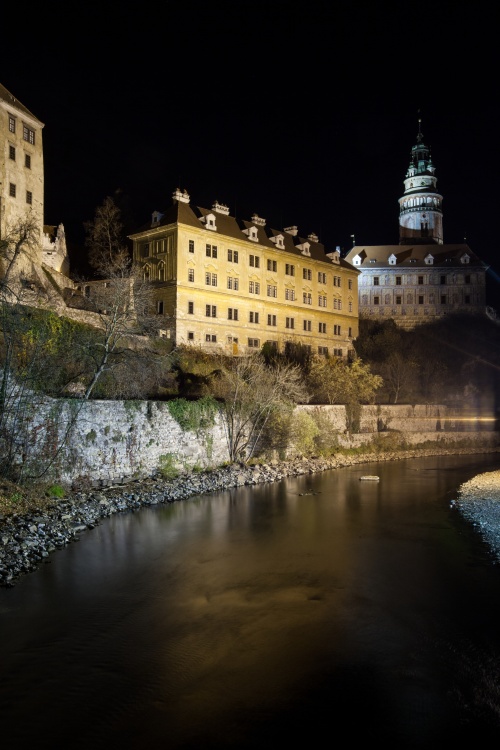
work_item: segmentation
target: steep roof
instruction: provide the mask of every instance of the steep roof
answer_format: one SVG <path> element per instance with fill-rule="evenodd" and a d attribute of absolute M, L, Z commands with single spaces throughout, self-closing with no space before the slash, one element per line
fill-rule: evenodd
<path fill-rule="evenodd" d="M 22 113 L 30 117 L 36 121 L 43 127 L 43 124 L 33 113 L 18 100 L 0 83 L 0 101 L 3 101 L 10 105 Z"/>
<path fill-rule="evenodd" d="M 356 256 L 360 256 L 361 264 L 354 266 L 359 269 L 368 268 L 394 268 L 407 266 L 416 267 L 428 266 L 424 259 L 430 255 L 433 259 L 433 266 L 464 266 L 461 260 L 464 255 L 469 256 L 469 265 L 488 267 L 465 243 L 457 244 L 433 244 L 361 246 L 356 246 L 351 249 L 346 256 L 346 261 L 351 264 Z M 395 256 L 397 262 L 389 263 L 390 256 Z"/>
<path fill-rule="evenodd" d="M 225 206 L 221 212 L 215 208 L 209 209 L 174 199 L 173 205 L 169 206 L 164 213 L 157 213 L 157 221 L 150 221 L 128 237 L 135 240 L 142 234 L 147 234 L 155 231 L 159 228 L 177 224 L 181 224 L 202 229 L 206 227 L 207 217 L 214 216 L 215 229 L 209 230 L 214 237 L 221 236 L 246 241 L 251 245 L 266 247 L 298 257 L 314 259 L 333 265 L 324 246 L 315 235 L 310 235 L 306 238 L 299 236 L 296 227 L 280 230 L 267 227 L 265 220 L 255 215 L 249 221 L 230 216 Z M 338 265 L 343 268 L 357 272 L 357 270 L 340 257 Z M 254 232 L 257 239 L 253 240 L 249 238 L 250 231 Z M 279 245 L 276 239 L 280 235 L 282 239 Z"/>

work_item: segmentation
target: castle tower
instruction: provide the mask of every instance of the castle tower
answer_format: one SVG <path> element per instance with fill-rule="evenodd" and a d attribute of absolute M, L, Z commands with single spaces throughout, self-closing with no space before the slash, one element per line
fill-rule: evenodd
<path fill-rule="evenodd" d="M 400 244 L 443 244 L 442 196 L 437 191 L 437 180 L 429 149 L 424 143 L 421 128 L 421 119 L 418 120 L 419 126 L 416 144 L 412 148 L 410 162 L 404 182 L 405 188 L 404 195 L 399 199 L 400 211 L 399 221 L 400 227 Z"/>

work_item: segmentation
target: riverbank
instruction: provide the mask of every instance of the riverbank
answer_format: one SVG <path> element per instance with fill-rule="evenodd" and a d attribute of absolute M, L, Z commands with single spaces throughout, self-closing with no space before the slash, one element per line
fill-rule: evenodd
<path fill-rule="evenodd" d="M 488 472 L 476 476 L 460 486 L 457 500 L 453 503 L 467 520 L 473 524 L 486 542 L 498 562 L 500 562 L 500 470 Z"/>
<path fill-rule="evenodd" d="M 168 480 L 158 477 L 86 491 L 79 491 L 62 498 L 37 497 L 36 492 L 19 499 L 12 510 L 4 508 L 0 518 L 0 586 L 9 587 L 19 578 L 36 569 L 50 557 L 51 553 L 78 539 L 82 533 L 97 526 L 99 522 L 115 513 L 136 511 L 144 507 L 183 500 L 198 495 L 220 491 L 240 486 L 279 481 L 285 478 L 315 473 L 357 464 L 441 455 L 499 453 L 500 448 L 441 448 L 415 449 L 381 453 L 337 454 L 330 457 L 303 458 L 290 461 L 248 466 L 240 464 L 223 467 L 207 472 L 184 474 L 173 480 Z"/>

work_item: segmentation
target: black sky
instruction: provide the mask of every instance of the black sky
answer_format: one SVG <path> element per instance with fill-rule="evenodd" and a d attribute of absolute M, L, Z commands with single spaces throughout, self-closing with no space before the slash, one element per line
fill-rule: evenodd
<path fill-rule="evenodd" d="M 302 235 L 315 232 L 330 250 L 338 245 L 348 251 L 353 233 L 357 244 L 398 243 L 398 200 L 418 128 L 419 109 L 425 142 L 430 146 L 443 202 L 445 242 L 466 242 L 491 267 L 490 278 L 500 277 L 496 224 L 499 211 L 499 57 L 494 9 L 485 4 L 411 4 L 336 2 L 283 2 L 151 3 L 147 0 L 128 11 L 125 6 L 53 4 L 11 20 L 4 17 L 2 83 L 44 123 L 45 219 L 48 224 L 64 223 L 73 270 L 83 266 L 83 226 L 106 196 L 119 194 L 130 232 L 149 220 L 151 212 L 169 206 L 174 188 L 188 189 L 193 204 L 210 207 L 215 199 L 229 206 L 231 213 L 248 220 L 255 211 L 276 229 L 296 223 Z"/>

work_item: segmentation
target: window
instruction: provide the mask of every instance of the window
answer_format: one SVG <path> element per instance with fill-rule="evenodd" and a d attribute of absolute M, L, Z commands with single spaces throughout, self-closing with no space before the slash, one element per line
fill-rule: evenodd
<path fill-rule="evenodd" d="M 194 253 L 194 240 L 189 240 L 189 253 Z"/>
<path fill-rule="evenodd" d="M 319 334 L 320 333 L 326 334 L 326 323 L 322 322 L 319 322 L 318 327 Z"/>
<path fill-rule="evenodd" d="M 193 339 L 194 341 L 194 332 L 188 332 L 188 340 L 192 341 Z"/>
<path fill-rule="evenodd" d="M 326 273 L 324 272 L 318 272 L 318 282 L 321 283 L 326 284 Z"/>
<path fill-rule="evenodd" d="M 141 257 L 148 257 L 149 255 L 149 247 L 150 249 L 149 243 L 144 243 L 141 248 Z"/>
<path fill-rule="evenodd" d="M 311 280 L 312 278 L 312 273 L 311 269 L 304 268 L 303 271 L 303 279 L 306 280 Z"/>
<path fill-rule="evenodd" d="M 249 284 L 249 293 L 256 294 L 260 294 L 260 282 L 250 281 Z"/>
<path fill-rule="evenodd" d="M 10 183 L 9 186 L 9 193 L 10 197 L 16 197 L 16 185 L 12 183 Z"/>
<path fill-rule="evenodd" d="M 286 275 L 295 276 L 295 266 L 287 263 L 285 266 L 285 273 Z"/>
<path fill-rule="evenodd" d="M 311 320 L 303 320 L 303 330 L 306 331 L 311 331 L 312 329 L 312 324 Z"/>
<path fill-rule="evenodd" d="M 341 326 L 337 324 L 334 324 L 334 335 L 341 335 Z"/>
<path fill-rule="evenodd" d="M 208 244 L 206 244 L 206 256 L 208 257 L 217 258 L 217 246 Z"/>
<path fill-rule="evenodd" d="M 205 283 L 206 285 L 217 286 L 217 274 L 215 273 L 205 272 Z"/>
<path fill-rule="evenodd" d="M 230 289 L 238 290 L 239 288 L 239 280 L 238 278 L 228 277 L 227 280 L 227 288 Z"/>
<path fill-rule="evenodd" d="M 295 327 L 295 322 L 293 317 L 286 317 L 286 322 L 285 327 L 288 329 L 294 329 Z"/>
<path fill-rule="evenodd" d="M 342 302 L 340 299 L 336 298 L 333 301 L 333 308 L 338 310 L 342 309 Z"/>
<path fill-rule="evenodd" d="M 34 131 L 25 125 L 23 127 L 23 139 L 33 145 L 34 145 L 35 141 L 35 131 Z"/>
<path fill-rule="evenodd" d="M 194 269 L 190 268 L 188 270 L 188 281 L 190 282 L 194 282 Z"/>
<path fill-rule="evenodd" d="M 252 338 L 248 338 L 248 347 L 251 348 L 259 348 L 260 344 L 259 339 Z"/>
<path fill-rule="evenodd" d="M 445 304 L 447 303 L 447 299 L 446 295 L 441 295 L 440 298 L 440 302 L 441 304 Z"/>
<path fill-rule="evenodd" d="M 26 203 L 32 205 L 33 200 L 33 196 L 31 191 L 26 191 Z"/>
<path fill-rule="evenodd" d="M 15 160 L 16 158 L 16 151 L 14 146 L 10 145 L 9 146 L 9 157 L 11 160 Z"/>
<path fill-rule="evenodd" d="M 228 308 L 228 320 L 233 320 L 237 321 L 238 319 L 238 309 L 232 308 Z"/>
<path fill-rule="evenodd" d="M 402 277 L 400 276 L 396 276 L 396 284 L 397 286 L 401 286 L 402 284 Z"/>
<path fill-rule="evenodd" d="M 268 271 L 277 272 L 277 262 L 274 260 L 267 259 L 267 269 Z"/>
<path fill-rule="evenodd" d="M 348 337 L 351 338 L 352 338 L 352 327 L 349 327 L 348 330 Z"/>
<path fill-rule="evenodd" d="M 321 355 L 328 355 L 328 347 L 323 346 L 319 346 L 318 349 L 318 354 Z"/>
<path fill-rule="evenodd" d="M 423 285 L 424 283 L 424 277 L 422 276 L 418 276 L 418 285 Z"/>
<path fill-rule="evenodd" d="M 15 133 L 16 129 L 16 121 L 14 117 L 9 115 L 9 132 L 14 133 Z"/>
<path fill-rule="evenodd" d="M 206 334 L 205 337 L 205 341 L 209 343 L 216 343 L 217 341 L 217 336 L 213 334 Z"/>
<path fill-rule="evenodd" d="M 217 316 L 216 313 L 216 306 L 207 304 L 206 307 L 206 316 L 215 318 Z"/>
<path fill-rule="evenodd" d="M 238 263 L 238 252 L 239 251 L 235 250 L 228 249 L 227 253 L 228 261 L 231 262 Z"/>
<path fill-rule="evenodd" d="M 306 304 L 311 305 L 312 303 L 312 297 L 311 293 L 309 293 L 303 292 L 303 303 Z"/>
<path fill-rule="evenodd" d="M 398 296 L 400 295 L 396 296 L 396 303 L 397 305 L 401 305 L 402 303 L 402 296 Z"/>
<path fill-rule="evenodd" d="M 351 290 L 352 290 L 353 286 L 353 283 L 351 279 L 349 279 L 348 282 L 348 289 Z"/>
<path fill-rule="evenodd" d="M 343 356 L 341 348 L 334 348 L 333 352 L 334 356 L 342 357 Z"/>
<path fill-rule="evenodd" d="M 194 303 L 193 301 L 189 301 L 188 304 L 188 314 L 194 314 Z"/>
<path fill-rule="evenodd" d="M 379 277 L 377 276 L 376 275 L 373 279 L 373 285 L 375 286 L 379 286 Z"/>
<path fill-rule="evenodd" d="M 341 285 L 341 277 L 339 276 L 334 276 L 333 279 L 333 285 L 337 287 L 340 287 Z M 353 287 L 351 286 L 348 288 L 350 289 Z"/>
<path fill-rule="evenodd" d="M 465 295 L 464 298 L 464 303 L 466 304 L 470 304 L 470 295 Z"/>
<path fill-rule="evenodd" d="M 419 305 L 423 305 L 424 303 L 424 297 L 423 295 L 419 295 L 418 298 L 418 303 Z"/>
<path fill-rule="evenodd" d="M 25 167 L 29 169 L 31 169 L 31 157 L 29 154 L 25 154 Z"/>
<path fill-rule="evenodd" d="M 471 282 L 471 277 L 470 275 L 466 275 L 465 278 L 465 284 L 470 284 Z"/>
<path fill-rule="evenodd" d="M 255 312 L 251 311 L 249 313 L 249 322 L 252 323 L 258 324 L 259 322 L 259 312 Z"/>
<path fill-rule="evenodd" d="M 157 314 L 162 315 L 164 312 L 164 302 L 160 300 L 160 301 L 157 302 Z"/>
<path fill-rule="evenodd" d="M 327 297 L 324 295 L 319 295 L 318 298 L 318 306 L 327 308 Z"/>
<path fill-rule="evenodd" d="M 268 284 L 267 287 L 267 296 L 272 297 L 277 297 L 277 286 Z"/>
<path fill-rule="evenodd" d="M 380 298 L 379 296 L 375 296 L 374 299 L 374 305 L 379 305 L 380 303 Z"/>
<path fill-rule="evenodd" d="M 440 285 L 445 285 L 446 283 L 446 276 L 440 276 Z"/>
<path fill-rule="evenodd" d="M 291 301 L 295 301 L 296 297 L 294 289 L 287 289 L 289 288 L 285 289 L 285 299 Z"/>
<path fill-rule="evenodd" d="M 277 317 L 276 315 L 268 314 L 267 319 L 267 325 L 270 326 L 276 326 L 277 324 Z"/>
<path fill-rule="evenodd" d="M 249 259 L 249 265 L 252 267 L 259 268 L 260 266 L 260 256 L 258 256 L 250 254 Z"/>
<path fill-rule="evenodd" d="M 353 303 L 350 301 L 349 300 L 348 307 L 349 312 L 352 312 L 353 310 Z"/>

